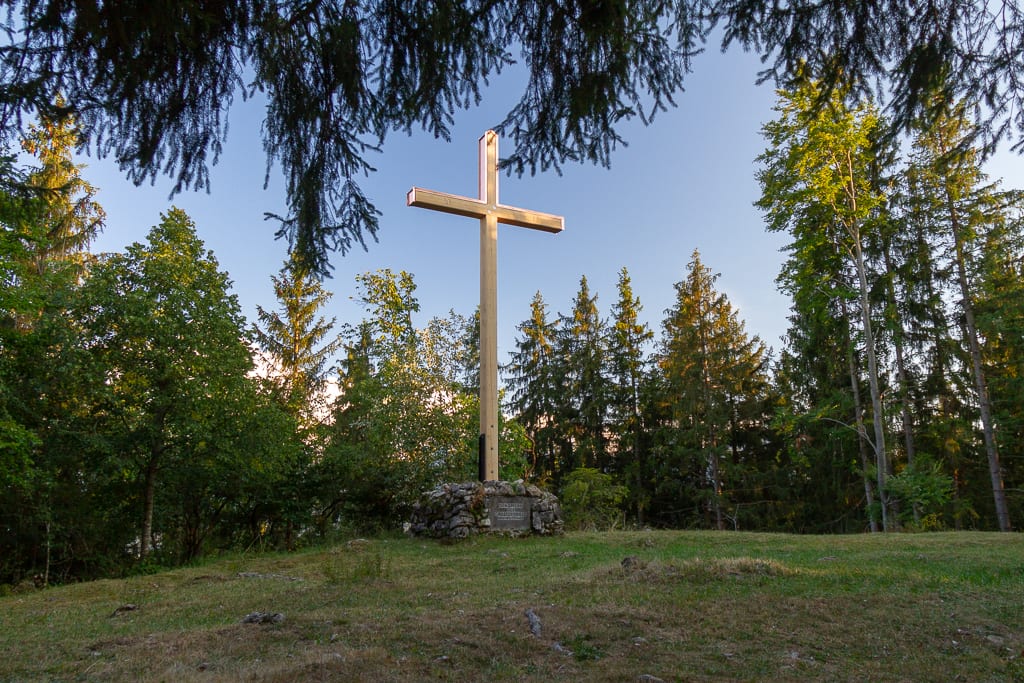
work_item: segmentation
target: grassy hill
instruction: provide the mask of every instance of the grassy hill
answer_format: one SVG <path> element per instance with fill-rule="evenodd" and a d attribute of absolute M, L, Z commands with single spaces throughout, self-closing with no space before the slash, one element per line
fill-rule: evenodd
<path fill-rule="evenodd" d="M 453 545 L 413 539 L 360 539 L 329 549 L 285 555 L 239 555 L 176 571 L 13 594 L 0 599 L 0 680 L 122 681 L 575 680 L 725 681 L 738 680 L 978 681 L 1024 680 L 1024 537 L 1018 534 L 941 533 L 922 535 L 803 536 L 700 532 L 626 532 L 523 539 L 484 538 Z"/>

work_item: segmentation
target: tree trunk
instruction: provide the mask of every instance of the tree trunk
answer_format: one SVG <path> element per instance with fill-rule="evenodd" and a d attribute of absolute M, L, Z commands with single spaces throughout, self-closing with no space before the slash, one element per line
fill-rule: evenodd
<path fill-rule="evenodd" d="M 995 509 L 1000 531 L 1007 532 L 1012 530 L 1006 499 L 997 445 L 995 441 L 990 401 L 982 363 L 980 345 L 978 338 L 965 263 L 963 239 L 958 212 L 947 187 L 947 198 L 953 236 L 959 285 L 965 317 L 975 388 L 978 398 L 980 415 L 994 499 Z"/>
<path fill-rule="evenodd" d="M 882 513 L 883 530 L 887 531 L 891 530 L 887 496 L 885 490 L 885 481 L 888 474 L 888 465 L 884 433 L 884 420 L 875 351 L 875 342 L 872 329 L 868 285 L 864 260 L 858 231 L 855 227 L 851 234 L 853 238 L 853 247 L 860 291 L 862 325 L 865 338 L 865 348 L 868 365 L 868 375 L 873 413 L 874 448 L 876 459 L 878 490 Z"/>
<path fill-rule="evenodd" d="M 870 477 L 868 475 L 868 459 L 866 450 L 867 436 L 863 421 L 863 410 L 860 392 L 858 375 L 855 362 L 852 341 L 849 335 L 846 341 L 847 364 L 851 383 L 851 389 L 854 402 L 854 415 L 857 432 L 857 445 L 862 464 L 862 476 L 865 494 L 865 500 L 869 513 L 868 515 L 871 533 L 879 532 L 877 520 L 871 509 L 874 503 Z M 849 329 L 849 316 L 845 300 L 840 299 L 841 309 L 843 317 L 847 322 L 847 329 Z"/>
<path fill-rule="evenodd" d="M 158 455 L 154 452 L 150 457 L 146 468 L 144 488 L 144 502 L 140 554 L 140 558 L 146 558 L 153 546 L 153 516 Z"/>

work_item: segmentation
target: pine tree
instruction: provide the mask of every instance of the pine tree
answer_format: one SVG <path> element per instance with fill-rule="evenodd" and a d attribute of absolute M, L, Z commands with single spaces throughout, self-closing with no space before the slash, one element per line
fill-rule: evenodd
<path fill-rule="evenodd" d="M 971 376 L 980 419 L 997 524 L 1000 530 L 1008 531 L 1012 529 L 995 431 L 995 425 L 982 354 L 982 347 L 975 314 L 976 284 L 979 254 L 974 253 L 985 235 L 1001 218 L 1005 200 L 993 186 L 983 186 L 984 177 L 980 170 L 977 151 L 969 147 L 970 131 L 962 106 L 949 108 L 915 139 L 917 188 L 926 196 L 926 208 L 935 224 L 942 227 L 950 255 L 960 310 L 963 316 Z"/>
<path fill-rule="evenodd" d="M 642 307 L 638 298 L 634 296 L 629 273 L 624 266 L 619 273 L 617 303 L 613 306 L 608 345 L 608 375 L 611 382 L 609 406 L 609 429 L 615 440 L 613 470 L 629 483 L 631 496 L 638 520 L 642 524 L 647 493 L 643 482 L 642 441 L 645 435 L 642 404 L 648 367 L 646 347 L 654 335 L 645 322 L 640 322 L 639 317 Z"/>
<path fill-rule="evenodd" d="M 766 384 L 765 367 L 765 349 L 758 337 L 748 338 L 738 317 L 727 297 L 714 288 L 718 277 L 701 262 L 699 253 L 694 250 L 686 278 L 675 285 L 676 297 L 674 307 L 666 311 L 658 365 L 665 378 L 666 400 L 670 406 L 676 462 L 684 462 L 691 457 L 697 469 L 693 474 L 701 482 L 703 498 L 711 515 L 710 525 L 724 530 L 728 500 L 726 488 L 728 455 L 736 456 L 735 448 L 741 427 L 737 418 L 742 412 L 742 404 L 754 398 L 762 385 Z"/>
<path fill-rule="evenodd" d="M 518 325 L 519 335 L 509 364 L 503 368 L 509 393 L 508 404 L 513 414 L 525 429 L 531 443 L 531 464 L 533 479 L 544 482 L 550 481 L 561 471 L 557 434 L 558 407 L 562 391 L 558 376 L 555 348 L 557 328 L 547 317 L 547 306 L 538 290 L 531 301 L 531 317 Z"/>
<path fill-rule="evenodd" d="M 268 311 L 257 305 L 257 314 L 262 326 L 253 325 L 253 333 L 269 364 L 270 380 L 275 384 L 285 405 L 309 427 L 325 415 L 327 398 L 324 392 L 326 386 L 327 364 L 341 344 L 340 337 L 325 341 L 334 325 L 334 319 L 328 320 L 318 316 L 318 311 L 326 305 L 331 296 L 308 270 L 304 270 L 293 255 L 286 261 L 278 275 L 272 277 L 275 295 L 280 305 L 280 311 Z"/>
<path fill-rule="evenodd" d="M 106 213 L 95 200 L 97 190 L 80 175 L 84 165 L 73 163 L 72 153 L 81 141 L 79 127 L 72 118 L 55 119 L 43 116 L 37 124 L 29 126 L 28 133 L 22 142 L 22 148 L 40 161 L 41 167 L 28 175 L 28 187 L 42 199 L 41 210 L 24 228 L 31 232 L 25 236 L 32 244 L 34 267 L 39 275 L 58 262 L 70 262 L 82 267 L 87 248 L 102 228 Z M 64 103 L 58 100 L 57 107 Z"/>
<path fill-rule="evenodd" d="M 560 420 L 563 430 L 567 430 L 571 453 L 563 474 L 579 467 L 588 467 L 606 471 L 611 465 L 607 430 L 610 385 L 606 372 L 607 343 L 604 323 L 597 308 L 597 294 L 591 294 L 587 280 L 583 275 L 570 313 L 560 317 L 557 350 L 567 371 L 562 389 L 565 398 Z"/>
<path fill-rule="evenodd" d="M 148 4 L 143 12 L 118 4 L 93 4 L 88 11 L 74 2 L 8 2 L 0 75 L 0 143 L 33 108 L 80 115 L 90 142 L 113 157 L 137 184 L 163 173 L 174 177 L 177 189 L 209 187 L 209 166 L 216 161 L 228 132 L 228 113 L 237 94 L 257 90 L 268 100 L 262 130 L 269 166 L 282 168 L 289 208 L 280 228 L 314 271 L 326 271 L 328 249 L 348 250 L 363 244 L 378 228 L 377 211 L 358 186 L 360 176 L 372 169 L 367 158 L 391 131 L 419 128 L 447 138 L 457 110 L 478 102 L 488 79 L 518 58 L 526 75 L 521 93 L 499 126 L 515 138 L 511 168 L 536 170 L 582 160 L 606 165 L 622 139 L 622 124 L 634 118 L 647 123 L 681 93 L 693 59 L 717 26 L 722 28 L 722 48 L 735 44 L 759 52 L 776 83 L 794 83 L 808 71 L 824 81 L 822 92 L 831 93 L 845 82 L 856 83 L 862 95 L 877 85 L 893 94 L 890 109 L 902 129 L 931 104 L 926 97 L 938 83 L 945 97 L 964 94 L 976 105 L 989 143 L 1024 125 L 1019 40 L 1022 12 L 1018 2 L 974 3 L 963 0 L 925 5 L 879 0 L 811 3 L 761 0 L 564 3 L 560 0 L 409 3 L 274 2 L 239 0 L 232 2 L 172 2 Z M 61 92 L 68 97 L 65 107 L 52 104 Z"/>

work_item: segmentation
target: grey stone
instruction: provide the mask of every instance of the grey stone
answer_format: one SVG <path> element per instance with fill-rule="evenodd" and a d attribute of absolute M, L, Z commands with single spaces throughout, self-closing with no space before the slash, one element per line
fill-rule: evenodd
<path fill-rule="evenodd" d="M 502 533 L 514 535 L 529 533 L 548 535 L 562 533 L 564 527 L 557 498 L 533 485 L 527 485 L 522 480 L 515 482 L 477 482 L 447 483 L 425 493 L 412 509 L 412 517 L 406 525 L 407 532 L 414 535 L 424 535 L 439 538 L 462 538 L 479 533 Z"/>

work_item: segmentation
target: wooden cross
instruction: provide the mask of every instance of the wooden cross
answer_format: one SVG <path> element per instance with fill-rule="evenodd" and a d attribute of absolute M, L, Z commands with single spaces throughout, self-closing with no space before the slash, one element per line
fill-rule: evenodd
<path fill-rule="evenodd" d="M 498 430 L 497 337 L 497 224 L 501 223 L 556 233 L 563 230 L 563 217 L 529 210 L 505 206 L 498 203 L 497 150 L 498 135 L 489 129 L 479 140 L 479 198 L 475 199 L 413 187 L 407 195 L 407 205 L 435 210 L 478 219 L 480 223 L 480 477 L 482 481 L 498 480 Z"/>

